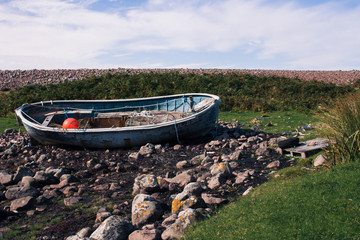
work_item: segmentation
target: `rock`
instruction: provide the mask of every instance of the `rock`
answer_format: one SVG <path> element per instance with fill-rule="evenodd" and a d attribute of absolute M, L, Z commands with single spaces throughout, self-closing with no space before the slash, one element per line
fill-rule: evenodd
<path fill-rule="evenodd" d="M 24 167 L 18 167 L 17 171 L 14 176 L 14 182 L 17 183 L 25 176 L 29 176 L 33 177 L 35 175 L 33 171 L 31 169 Z"/>
<path fill-rule="evenodd" d="M 324 165 L 326 162 L 327 161 L 326 156 L 322 155 L 318 155 L 315 159 L 313 164 L 314 166 L 315 167 Z"/>
<path fill-rule="evenodd" d="M 36 199 L 35 198 L 31 196 L 26 196 L 28 197 L 19 198 L 12 201 L 11 200 L 10 211 L 16 211 L 14 210 L 22 211 L 33 207 L 36 201 Z"/>
<path fill-rule="evenodd" d="M 97 213 L 95 223 L 100 223 L 104 221 L 106 219 L 112 215 L 110 212 L 106 211 L 101 211 L 103 212 L 99 212 Z"/>
<path fill-rule="evenodd" d="M 246 196 L 247 195 L 252 191 L 253 187 L 251 186 L 241 195 Z"/>
<path fill-rule="evenodd" d="M 258 137 L 256 136 L 252 136 L 248 138 L 247 141 L 249 143 L 256 143 L 258 139 Z"/>
<path fill-rule="evenodd" d="M 79 203 L 82 199 L 82 197 L 69 197 L 64 199 L 64 204 L 65 206 L 69 206 Z"/>
<path fill-rule="evenodd" d="M 268 142 L 268 143 L 270 146 L 274 146 L 278 145 L 278 142 L 283 140 L 288 139 L 284 136 L 280 136 L 282 137 L 272 138 L 270 138 Z"/>
<path fill-rule="evenodd" d="M 131 223 L 127 220 L 118 216 L 111 216 L 104 221 L 89 237 L 98 240 L 124 240 L 128 239 L 129 234 L 133 231 L 134 228 Z"/>
<path fill-rule="evenodd" d="M 160 205 L 154 198 L 149 195 L 143 194 L 137 194 L 133 200 L 132 205 L 132 223 L 133 225 L 138 227 L 146 224 L 150 222 L 151 221 L 155 221 L 161 218 L 163 213 L 163 210 Z"/>
<path fill-rule="evenodd" d="M 182 147 L 182 145 L 178 144 L 176 145 L 172 148 L 176 151 L 180 150 Z"/>
<path fill-rule="evenodd" d="M 167 228 L 176 221 L 177 217 L 177 214 L 173 214 L 171 215 L 164 220 L 161 225 L 162 227 Z"/>
<path fill-rule="evenodd" d="M 225 182 L 225 178 L 222 174 L 218 174 L 218 175 L 212 177 L 208 182 L 208 186 L 210 189 L 214 189 L 219 187 Z"/>
<path fill-rule="evenodd" d="M 42 185 L 46 185 L 55 184 L 59 182 L 60 181 L 56 178 L 54 176 L 52 173 L 47 173 L 44 171 L 37 171 L 35 174 L 34 178 L 36 182 Z"/>
<path fill-rule="evenodd" d="M 207 188 L 204 185 L 199 182 L 194 182 L 187 184 L 184 188 L 183 192 L 189 195 L 194 195 L 198 196 Z"/>
<path fill-rule="evenodd" d="M 179 213 L 178 218 L 175 222 L 162 233 L 161 237 L 163 240 L 178 239 L 180 238 L 184 231 L 186 227 L 195 222 L 199 220 L 203 219 L 203 215 L 198 211 L 194 209 L 189 208 Z"/>
<path fill-rule="evenodd" d="M 46 161 L 49 157 L 45 154 L 41 154 L 37 160 L 38 163 L 42 163 Z"/>
<path fill-rule="evenodd" d="M 0 184 L 5 185 L 3 186 L 11 185 L 13 183 L 13 179 L 14 175 L 5 170 L 1 170 L 0 173 Z"/>
<path fill-rule="evenodd" d="M 190 166 L 190 164 L 185 160 L 181 161 L 180 161 L 176 164 L 176 168 L 181 169 L 183 169 Z"/>
<path fill-rule="evenodd" d="M 59 185 L 62 187 L 66 186 L 72 183 L 78 182 L 78 180 L 74 175 L 68 174 L 63 174 L 62 176 L 61 174 L 60 181 Z"/>
<path fill-rule="evenodd" d="M 160 188 L 158 180 L 156 176 L 152 174 L 145 174 L 137 177 L 135 179 L 133 187 L 133 191 L 132 194 L 135 195 L 141 193 L 151 193 L 159 190 Z"/>
<path fill-rule="evenodd" d="M 246 171 L 238 173 L 235 173 L 236 176 L 235 181 L 236 184 L 240 184 L 244 182 L 249 176 L 249 170 Z"/>
<path fill-rule="evenodd" d="M 30 176 L 27 176 L 23 177 L 21 181 L 20 186 L 24 187 L 28 187 L 33 186 L 31 187 L 36 187 L 36 182 L 34 178 Z"/>
<path fill-rule="evenodd" d="M 202 155 L 198 155 L 194 157 L 190 160 L 190 163 L 193 165 L 200 165 L 202 162 L 206 157 L 206 155 L 204 154 L 200 154 Z"/>
<path fill-rule="evenodd" d="M 165 180 L 170 183 L 174 183 L 178 184 L 183 187 L 184 186 L 189 183 L 195 180 L 195 178 L 188 172 L 190 171 L 185 171 L 187 172 L 182 172 L 182 173 L 178 175 L 173 178 L 166 178 Z"/>
<path fill-rule="evenodd" d="M 184 192 L 177 194 L 172 203 L 172 209 L 171 207 L 172 214 L 176 214 L 179 213 L 179 212 L 189 208 L 199 208 L 204 206 L 204 202 L 201 198 L 200 196 L 197 196 L 189 194 L 185 192 Z"/>
<path fill-rule="evenodd" d="M 26 186 L 24 187 L 16 187 L 10 188 L 6 191 L 5 196 L 8 200 L 10 200 L 22 198 L 29 196 L 34 197 L 36 197 L 40 195 L 40 192 L 35 188 L 31 186 Z"/>
<path fill-rule="evenodd" d="M 202 193 L 201 196 L 205 203 L 208 204 L 215 204 L 217 205 L 222 204 L 228 201 L 226 200 L 228 199 L 223 198 L 215 197 L 211 194 L 206 193 Z"/>
<path fill-rule="evenodd" d="M 160 239 L 161 234 L 160 230 L 156 229 L 144 229 L 140 230 L 137 230 L 133 232 L 129 235 L 128 240 L 155 240 Z"/>
<path fill-rule="evenodd" d="M 277 160 L 275 161 L 274 161 L 270 163 L 265 167 L 267 168 L 279 168 L 280 166 L 280 162 L 281 161 Z"/>
<path fill-rule="evenodd" d="M 231 176 L 232 174 L 232 172 L 230 166 L 228 162 L 219 162 L 221 163 L 216 163 L 210 168 L 211 172 L 212 175 L 215 176 L 219 174 L 220 174 L 225 177 Z"/>
<path fill-rule="evenodd" d="M 86 227 L 82 229 L 75 234 L 81 238 L 84 238 L 90 236 L 91 230 L 91 228 L 90 227 Z"/>
<path fill-rule="evenodd" d="M 134 159 L 135 160 L 139 160 L 143 158 L 143 154 L 142 156 L 139 152 L 134 152 L 130 154 L 129 157 L 130 158 Z"/>
<path fill-rule="evenodd" d="M 214 163 L 214 161 L 211 157 L 207 156 L 202 160 L 201 165 L 204 166 L 208 166 Z"/>
<path fill-rule="evenodd" d="M 241 159 L 241 155 L 242 156 L 244 151 L 242 150 L 238 150 L 234 151 L 233 153 L 231 153 L 229 157 L 230 157 L 230 161 L 237 161 Z"/>
<path fill-rule="evenodd" d="M 141 147 L 139 151 L 139 155 L 140 154 L 143 156 L 150 155 L 155 152 L 155 145 L 151 143 L 147 143 L 146 145 Z"/>

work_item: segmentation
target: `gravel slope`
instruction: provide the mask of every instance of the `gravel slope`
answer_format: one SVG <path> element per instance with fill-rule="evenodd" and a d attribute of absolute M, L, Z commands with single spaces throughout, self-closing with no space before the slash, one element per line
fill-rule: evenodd
<path fill-rule="evenodd" d="M 30 84 L 39 83 L 37 84 L 55 83 L 62 82 L 66 80 L 73 81 L 71 80 L 81 79 L 93 75 L 101 75 L 108 72 L 112 73 L 119 72 L 127 72 L 131 74 L 137 74 L 143 72 L 158 72 L 162 73 L 167 72 L 177 71 L 181 73 L 191 73 L 202 74 L 206 73 L 221 74 L 226 74 L 234 72 L 253 74 L 261 76 L 282 76 L 290 78 L 297 78 L 308 81 L 314 79 L 319 81 L 330 82 L 337 84 L 350 84 L 360 78 L 360 70 L 342 71 L 341 70 L 335 71 L 308 71 L 286 70 L 259 70 L 237 69 L 131 69 L 119 68 L 117 69 L 75 69 L 71 70 L 69 69 L 47 70 L 0 70 L 0 90 L 8 90 Z"/>

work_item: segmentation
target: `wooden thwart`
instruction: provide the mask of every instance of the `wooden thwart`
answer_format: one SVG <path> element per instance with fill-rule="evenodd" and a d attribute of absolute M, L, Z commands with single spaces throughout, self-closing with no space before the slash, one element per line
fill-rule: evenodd
<path fill-rule="evenodd" d="M 301 156 L 301 158 L 306 158 L 308 152 L 314 151 L 316 150 L 323 149 L 327 148 L 329 144 L 329 140 L 327 139 L 323 139 L 320 138 L 316 139 L 310 140 L 300 144 L 299 146 L 292 148 L 281 149 L 281 154 L 285 154 L 285 152 L 289 152 L 292 157 L 294 156 L 294 153 L 300 154 Z"/>

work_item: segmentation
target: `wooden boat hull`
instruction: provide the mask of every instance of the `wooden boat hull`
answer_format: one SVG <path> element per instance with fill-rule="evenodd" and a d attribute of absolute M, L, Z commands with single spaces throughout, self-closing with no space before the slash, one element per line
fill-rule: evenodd
<path fill-rule="evenodd" d="M 15 110 L 17 116 L 31 137 L 43 144 L 62 144 L 87 147 L 92 148 L 121 148 L 142 145 L 149 143 L 158 143 L 174 141 L 181 141 L 191 138 L 197 138 L 208 134 L 215 129 L 215 124 L 217 120 L 220 99 L 217 96 L 208 94 L 183 94 L 159 97 L 123 100 L 75 101 L 50 101 L 24 105 Z M 56 113 L 59 113 L 60 106 L 62 107 L 67 106 L 70 110 L 79 106 L 83 109 L 89 104 L 88 110 L 92 112 L 97 112 L 96 106 L 104 107 L 109 101 L 112 108 L 118 104 L 122 105 L 131 105 L 133 110 L 140 106 L 153 106 L 156 102 L 158 110 L 163 110 L 166 100 L 166 108 L 173 108 L 172 103 L 178 104 L 181 107 L 175 107 L 176 112 L 182 112 L 178 110 L 183 108 L 184 112 L 189 111 L 189 107 L 180 103 L 190 99 L 198 99 L 198 103 L 202 99 L 211 99 L 212 103 L 199 111 L 183 118 L 163 122 L 156 124 L 151 124 L 136 126 L 89 128 L 67 129 L 51 127 L 41 124 L 40 120 L 46 122 L 39 116 L 43 113 L 37 108 L 44 108 L 44 115 L 49 114 L 49 107 L 57 108 Z M 69 110 L 67 115 L 74 114 Z M 77 111 L 77 115 L 81 115 L 81 111 Z M 37 112 L 32 115 L 32 109 L 34 113 L 36 108 Z"/>

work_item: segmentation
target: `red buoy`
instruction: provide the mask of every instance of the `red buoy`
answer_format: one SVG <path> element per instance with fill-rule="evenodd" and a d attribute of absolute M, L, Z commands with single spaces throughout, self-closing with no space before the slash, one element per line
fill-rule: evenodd
<path fill-rule="evenodd" d="M 75 118 L 68 118 L 63 122 L 62 127 L 65 129 L 74 129 L 79 127 L 79 124 Z"/>

